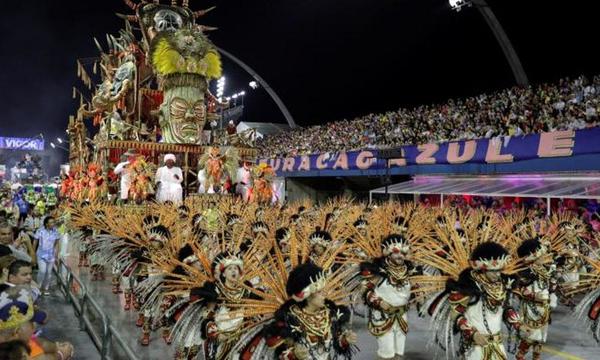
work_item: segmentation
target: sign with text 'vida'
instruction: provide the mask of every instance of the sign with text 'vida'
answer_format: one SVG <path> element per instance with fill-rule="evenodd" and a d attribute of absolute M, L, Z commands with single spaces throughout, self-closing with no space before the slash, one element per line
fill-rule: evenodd
<path fill-rule="evenodd" d="M 4 137 L 0 137 L 0 149 L 25 150 L 44 151 L 44 140 L 36 138 L 26 138 Z"/>
<path fill-rule="evenodd" d="M 385 169 L 387 160 L 391 168 L 414 166 L 425 168 L 432 165 L 479 164 L 496 164 L 517 163 L 525 160 L 576 156 L 590 154 L 600 154 L 600 127 L 575 131 L 571 130 L 536 134 L 518 137 L 508 137 L 492 139 L 481 139 L 433 144 L 428 144 L 403 146 L 394 150 L 400 155 L 397 159 L 389 154 L 379 155 L 377 150 L 373 149 L 358 151 L 331 153 L 325 153 L 293 157 L 258 160 L 272 166 L 279 176 L 286 176 L 286 174 L 312 173 L 322 171 L 336 171 L 343 175 L 343 171 L 356 170 L 370 170 Z"/>

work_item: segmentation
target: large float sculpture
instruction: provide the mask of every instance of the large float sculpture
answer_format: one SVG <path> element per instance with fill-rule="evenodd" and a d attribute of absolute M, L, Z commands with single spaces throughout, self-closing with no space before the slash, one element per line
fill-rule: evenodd
<path fill-rule="evenodd" d="M 210 91 L 210 82 L 222 76 L 221 59 L 216 47 L 205 34 L 214 28 L 198 24 L 197 20 L 214 8 L 196 11 L 189 8 L 189 1 L 171 0 L 166 4 L 159 2 L 123 0 L 134 13 L 129 15 L 117 14 L 125 23 L 117 35 L 106 35 L 106 42 L 93 39 L 100 53 L 98 57 L 77 60 L 78 75 L 87 89 L 83 91 L 73 87 L 73 96 L 81 99 L 77 114 L 71 117 L 68 129 L 70 140 L 71 170 L 84 171 L 90 162 L 100 164 L 99 173 L 111 180 L 111 193 L 116 193 L 117 179 L 112 172 L 127 150 L 134 149 L 148 163 L 157 165 L 164 154 L 174 153 L 184 175 L 183 185 L 186 193 L 202 188 L 211 193 L 236 182 L 238 159 L 255 162 L 256 152 L 245 133 L 234 137 L 219 129 L 205 129 L 206 125 L 215 121 L 223 123 L 222 114 L 228 103 L 216 98 Z M 85 121 L 91 122 L 96 129 L 93 139 L 87 136 Z M 223 160 L 217 170 L 214 159 Z M 198 184 L 198 178 L 207 180 L 207 184 Z"/>

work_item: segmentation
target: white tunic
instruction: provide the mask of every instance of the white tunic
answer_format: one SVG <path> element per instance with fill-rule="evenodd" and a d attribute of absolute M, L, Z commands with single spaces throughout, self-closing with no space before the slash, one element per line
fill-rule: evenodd
<path fill-rule="evenodd" d="M 546 306 L 527 301 L 521 301 L 522 311 L 527 318 L 536 321 L 540 321 L 548 310 Z M 543 301 L 550 301 L 550 293 L 547 285 L 545 286 L 540 286 L 540 284 L 537 280 L 527 287 L 532 293 L 536 294 L 536 299 Z M 536 329 L 531 329 L 530 335 L 525 338 L 532 341 L 545 343 L 547 339 L 548 323 Z M 526 321 L 524 325 L 527 325 Z"/>
<path fill-rule="evenodd" d="M 173 167 L 169 169 L 166 165 L 157 169 L 155 177 L 155 182 L 161 184 L 157 190 L 156 200 L 161 203 L 169 201 L 177 203 L 182 201 L 182 188 L 181 183 L 183 180 L 182 170 L 178 167 Z"/>
<path fill-rule="evenodd" d="M 484 319 L 484 302 L 480 299 L 477 303 L 469 306 L 464 315 L 467 320 L 468 324 L 478 331 L 480 333 L 484 335 L 493 335 L 500 334 L 502 328 L 504 307 L 502 306 L 498 306 L 495 312 L 487 308 L 485 310 L 485 322 Z M 483 359 L 484 348 L 480 346 L 474 345 L 465 353 L 465 360 L 479 360 Z M 507 359 L 503 343 L 499 348 Z M 486 328 L 486 322 L 488 326 Z"/>
<path fill-rule="evenodd" d="M 128 170 L 125 166 L 131 164 L 128 160 L 120 163 L 115 167 L 114 172 L 116 175 L 120 175 L 121 179 L 120 180 L 120 197 L 123 201 L 128 199 L 128 194 L 131 183 L 130 175 Z"/>
<path fill-rule="evenodd" d="M 402 287 L 397 287 L 393 285 L 386 278 L 374 291 L 376 295 L 392 306 L 397 307 L 407 305 L 410 298 L 411 292 L 411 284 L 406 280 Z"/>
<path fill-rule="evenodd" d="M 251 173 L 250 169 L 242 167 L 238 169 L 237 175 L 238 183 L 236 187 L 236 194 L 241 195 L 244 200 L 247 201 L 249 196 L 249 190 L 251 186 L 252 180 Z"/>

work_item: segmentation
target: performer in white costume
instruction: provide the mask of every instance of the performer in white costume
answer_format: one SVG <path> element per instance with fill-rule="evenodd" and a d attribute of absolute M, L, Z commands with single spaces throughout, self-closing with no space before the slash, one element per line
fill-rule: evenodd
<path fill-rule="evenodd" d="M 163 203 L 167 201 L 170 201 L 174 203 L 178 203 L 182 201 L 182 194 L 183 192 L 181 184 L 183 177 L 181 168 L 175 166 L 176 158 L 174 154 L 166 154 L 164 157 L 165 166 L 158 168 L 156 173 L 155 180 L 158 189 L 156 198 L 159 203 Z"/>
<path fill-rule="evenodd" d="M 381 244 L 383 257 L 361 264 L 361 274 L 365 280 L 365 287 L 364 300 L 369 309 L 369 330 L 377 339 L 378 348 L 377 355 L 379 359 L 398 359 L 404 356 L 406 336 L 408 331 L 407 315 L 408 305 L 411 294 L 411 285 L 408 277 L 414 272 L 413 264 L 407 260 L 409 253 L 409 243 L 402 235 L 392 234 L 383 239 Z"/>
<path fill-rule="evenodd" d="M 248 201 L 250 196 L 250 190 L 252 186 L 252 172 L 251 163 L 244 161 L 243 166 L 238 169 L 237 176 L 238 182 L 236 188 L 236 194 L 240 195 L 244 201 Z"/>
<path fill-rule="evenodd" d="M 519 280 L 515 293 L 520 297 L 520 310 L 522 322 L 521 331 L 519 335 L 520 340 L 516 360 L 524 360 L 527 353 L 532 347 L 532 360 L 541 360 L 542 345 L 547 341 L 548 328 L 550 321 L 551 309 L 550 296 L 556 290 L 555 267 L 552 257 L 548 255 L 546 246 L 537 238 L 524 240 L 517 250 L 519 256 L 527 267 L 519 273 Z"/>
<path fill-rule="evenodd" d="M 120 163 L 115 167 L 114 172 L 115 174 L 120 176 L 120 200 L 127 200 L 128 198 L 129 189 L 131 185 L 131 178 L 128 167 L 134 160 L 137 154 L 134 149 L 129 149 L 123 156 L 127 158 L 127 160 Z"/>
<path fill-rule="evenodd" d="M 508 252 L 500 244 L 492 242 L 484 242 L 477 246 L 471 254 L 471 267 L 462 272 L 458 281 L 449 280 L 446 288 L 450 291 L 449 300 L 455 317 L 455 328 L 461 332 L 461 342 L 460 351 L 464 360 L 508 360 L 503 341 L 505 337 L 502 332 L 502 325 L 504 321 L 515 329 L 520 329 L 520 315 L 508 305 L 508 296 L 511 282 L 504 277 L 501 272 L 510 259 Z"/>

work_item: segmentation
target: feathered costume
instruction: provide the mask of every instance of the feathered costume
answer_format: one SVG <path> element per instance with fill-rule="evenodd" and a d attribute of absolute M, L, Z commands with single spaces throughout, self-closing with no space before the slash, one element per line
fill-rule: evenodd
<path fill-rule="evenodd" d="M 223 155 L 221 153 L 221 149 L 215 145 L 211 147 L 207 147 L 205 154 L 201 156 L 198 162 L 198 166 L 204 174 L 205 178 L 200 182 L 204 181 L 203 190 L 208 193 L 223 192 L 221 188 L 225 183 L 228 176 L 229 183 L 232 184 L 236 182 L 237 171 L 239 159 L 239 155 L 236 149 L 232 147 L 228 148 Z"/>
<path fill-rule="evenodd" d="M 414 213 L 414 208 L 404 207 L 395 211 L 388 205 L 384 205 L 381 210 L 377 209 L 370 217 L 369 222 L 364 231 L 357 231 L 355 238 L 355 244 L 370 261 L 363 261 L 360 265 L 360 274 L 363 279 L 363 300 L 368 309 L 368 324 L 370 333 L 376 337 L 378 345 L 377 355 L 381 359 L 391 359 L 400 358 L 404 355 L 406 336 L 408 332 L 408 316 L 409 302 L 412 297 L 412 277 L 420 274 L 421 270 L 410 260 L 411 244 L 418 248 L 418 240 L 423 236 L 422 231 L 426 228 L 417 224 L 418 220 L 410 227 L 415 231 L 409 230 L 407 218 L 411 217 Z M 362 226 L 362 222 L 358 221 L 357 226 Z"/>
<path fill-rule="evenodd" d="M 353 351 L 352 336 L 349 327 L 351 315 L 347 307 L 336 304 L 336 300 L 347 298 L 348 294 L 343 286 L 350 273 L 341 269 L 329 275 L 314 263 L 299 264 L 288 274 L 282 254 L 277 251 L 261 264 L 260 275 L 263 279 L 264 290 L 253 289 L 259 300 L 247 300 L 239 304 L 239 309 L 247 316 L 251 315 L 261 320 L 257 324 L 249 326 L 232 352 L 232 359 L 276 359 L 299 360 L 308 359 L 327 360 L 340 358 L 351 359 Z M 273 272 L 274 266 L 277 272 Z"/>
<path fill-rule="evenodd" d="M 140 305 L 139 325 L 144 329 L 143 343 L 147 343 L 151 327 L 162 326 L 164 340 L 175 342 L 177 359 L 195 359 L 202 350 L 206 359 L 308 359 L 329 360 L 352 357 L 354 336 L 350 330 L 353 313 L 346 305 L 353 305 L 357 294 L 362 295 L 369 309 L 369 330 L 380 340 L 380 357 L 389 358 L 402 354 L 407 328 L 406 312 L 410 303 L 428 301 L 425 307 L 432 316 L 433 342 L 444 350 L 448 358 L 457 355 L 469 360 L 505 360 L 503 321 L 523 339 L 529 339 L 535 313 L 527 303 L 532 295 L 546 291 L 528 287 L 545 281 L 546 272 L 528 268 L 528 257 L 533 254 L 540 259 L 567 257 L 573 249 L 582 255 L 587 251 L 568 229 L 564 218 L 552 218 L 541 228 L 523 212 L 512 212 L 501 217 L 487 211 L 436 209 L 390 203 L 372 207 L 339 198 L 318 207 L 307 201 L 271 207 L 227 197 L 187 198 L 184 205 L 155 204 L 121 206 L 93 203 L 82 206 L 74 204 L 64 210 L 71 213 L 71 228 L 96 233 L 87 249 L 103 265 L 117 267 L 124 293 L 126 309 Z M 578 274 L 576 281 L 558 283 L 563 296 L 589 291 L 577 310 L 598 338 L 600 266 L 595 256 L 584 257 L 591 272 Z M 538 257 L 538 246 L 518 252 L 523 239 L 537 238 L 547 251 Z M 513 310 L 509 303 L 512 294 L 521 298 L 520 309 Z M 366 287 L 356 292 L 361 279 Z M 549 270 L 553 263 L 541 261 Z"/>
<path fill-rule="evenodd" d="M 587 292 L 587 294 L 583 297 L 575 308 L 576 319 L 578 324 L 584 324 L 587 329 L 591 332 L 595 340 L 600 344 L 600 253 L 598 249 L 594 250 L 590 249 L 590 256 L 584 256 L 585 260 L 591 269 L 588 273 L 582 274 L 576 287 L 572 287 L 567 294 L 570 295 L 580 292 Z"/>
<path fill-rule="evenodd" d="M 442 275 L 425 275 L 418 281 L 423 286 L 418 290 L 422 296 L 438 288 L 444 289 L 441 293 L 431 299 L 428 304 L 428 311 L 432 318 L 431 325 L 434 331 L 433 342 L 440 346 L 446 353 L 447 358 L 457 355 L 467 360 L 504 360 L 508 358 L 503 344 L 502 323 L 506 322 L 510 328 L 518 329 L 520 325 L 520 316 L 509 304 L 510 291 L 514 280 L 507 276 L 518 271 L 517 264 L 510 255 L 518 239 L 512 237 L 499 231 L 499 226 L 487 216 L 475 213 L 457 215 L 462 228 L 458 229 L 445 225 L 455 223 L 456 219 L 454 213 L 444 213 L 435 226 L 435 236 L 423 239 L 423 249 L 419 261 L 438 269 Z"/>
<path fill-rule="evenodd" d="M 546 342 L 552 307 L 557 305 L 551 303 L 551 296 L 556 290 L 556 268 L 553 262 L 552 255 L 548 253 L 547 245 L 538 238 L 531 238 L 522 242 L 516 251 L 519 257 L 527 267 L 517 274 L 518 277 L 514 291 L 520 300 L 521 330 L 519 334 L 520 340 L 516 359 L 523 360 L 531 347 L 533 352 L 533 359 L 541 359 L 541 345 Z"/>

